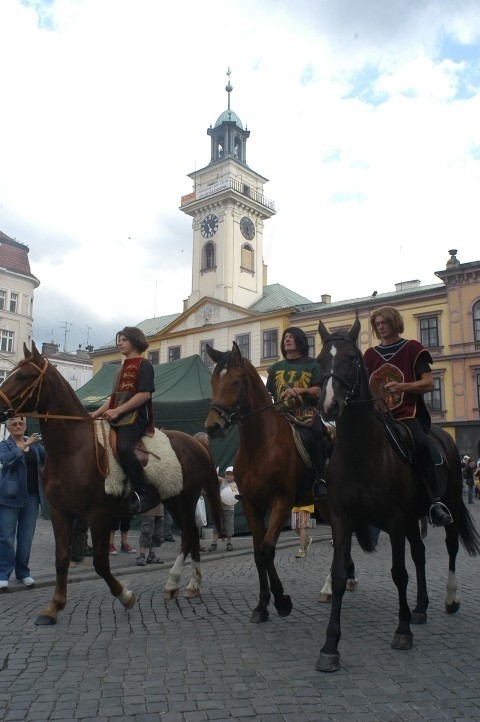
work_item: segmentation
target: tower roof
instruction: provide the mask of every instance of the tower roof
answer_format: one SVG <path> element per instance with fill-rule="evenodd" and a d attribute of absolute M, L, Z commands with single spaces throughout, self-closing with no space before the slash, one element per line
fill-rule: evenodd
<path fill-rule="evenodd" d="M 238 115 L 234 111 L 227 109 L 219 116 L 215 124 L 215 127 L 219 127 L 222 123 L 227 122 L 231 122 L 235 124 L 242 130 L 244 129 L 241 121 Z"/>

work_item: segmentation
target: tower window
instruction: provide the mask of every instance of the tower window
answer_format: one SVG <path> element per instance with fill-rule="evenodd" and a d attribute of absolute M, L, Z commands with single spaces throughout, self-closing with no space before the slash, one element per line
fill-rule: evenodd
<path fill-rule="evenodd" d="M 234 157 L 240 160 L 242 160 L 242 147 L 241 140 L 238 136 L 235 138 L 234 145 Z"/>
<path fill-rule="evenodd" d="M 224 138 L 223 136 L 219 136 L 217 146 L 217 159 L 225 157 L 224 156 Z"/>
<path fill-rule="evenodd" d="M 203 248 L 202 261 L 202 270 L 207 270 L 212 269 L 216 267 L 215 248 L 215 244 L 210 242 L 205 244 Z"/>
<path fill-rule="evenodd" d="M 251 245 L 247 244 L 243 244 L 241 251 L 241 267 L 246 270 L 254 272 L 254 251 Z"/>

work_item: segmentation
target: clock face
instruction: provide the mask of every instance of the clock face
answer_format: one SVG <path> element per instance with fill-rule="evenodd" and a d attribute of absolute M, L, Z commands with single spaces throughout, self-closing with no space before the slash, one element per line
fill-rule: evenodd
<path fill-rule="evenodd" d="M 248 240 L 252 240 L 255 236 L 255 226 L 252 220 L 248 217 L 244 216 L 240 221 L 240 229 L 243 236 Z"/>
<path fill-rule="evenodd" d="M 218 220 L 217 216 L 213 214 L 210 214 L 203 219 L 200 227 L 201 233 L 204 238 L 209 238 L 213 237 L 216 232 L 218 228 Z"/>

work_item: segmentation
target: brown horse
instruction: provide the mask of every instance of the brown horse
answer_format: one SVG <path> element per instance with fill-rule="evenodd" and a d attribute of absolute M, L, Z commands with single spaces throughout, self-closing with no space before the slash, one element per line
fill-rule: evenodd
<path fill-rule="evenodd" d="M 55 624 L 58 611 L 65 607 L 67 594 L 67 579 L 74 518 L 81 516 L 87 520 L 91 530 L 93 545 L 93 561 L 95 570 L 106 582 L 113 596 L 117 598 L 126 609 L 131 609 L 135 602 L 135 594 L 126 588 L 111 574 L 108 553 L 111 518 L 129 516 L 127 496 L 115 497 L 105 493 L 105 478 L 108 468 L 105 448 L 96 439 L 95 424 L 68 383 L 53 366 L 41 355 L 33 344 L 31 353 L 24 344 L 24 357 L 0 387 L 0 415 L 15 414 L 39 418 L 41 431 L 46 451 L 46 461 L 43 477 L 44 490 L 51 507 L 51 515 L 55 538 L 56 585 L 54 595 L 48 607 L 41 612 L 36 624 Z M 203 445 L 185 433 L 176 431 L 164 431 L 181 467 L 183 483 L 181 493 L 164 501 L 181 533 L 181 552 L 170 572 L 164 591 L 165 598 L 172 599 L 178 592 L 181 568 L 188 554 L 192 557 L 192 575 L 185 593 L 188 598 L 198 596 L 201 577 L 198 529 L 195 522 L 195 508 L 202 489 L 206 493 L 215 522 L 221 528 L 223 519 L 217 474 L 210 455 Z M 151 508 L 162 501 L 156 488 L 149 485 L 148 492 Z"/>
<path fill-rule="evenodd" d="M 424 484 L 417 476 L 411 463 L 401 456 L 388 439 L 384 424 L 375 407 L 361 353 L 356 344 L 360 327 L 358 318 L 347 334 L 330 334 L 321 321 L 318 328 L 324 345 L 317 359 L 322 377 L 321 409 L 324 419 L 336 422 L 336 444 L 327 469 L 327 481 L 334 546 L 334 560 L 332 570 L 332 607 L 324 645 L 317 662 L 317 670 L 328 672 L 339 669 L 340 616 L 353 532 L 364 551 L 373 551 L 368 526 L 369 522 L 389 534 L 392 551 L 392 578 L 398 590 L 399 606 L 399 622 L 391 644 L 394 649 L 406 650 L 414 646 L 410 623 L 426 623 L 428 602 L 425 569 L 425 548 L 420 535 L 418 520 L 426 514 L 431 503 Z M 431 435 L 442 457 L 438 470 L 439 489 L 443 489 L 442 499 L 452 513 L 453 523 L 445 527 L 446 543 L 448 554 L 448 578 L 445 605 L 447 613 L 456 613 L 460 606 L 455 573 L 455 563 L 460 540 L 469 555 L 476 555 L 480 550 L 480 538 L 462 498 L 462 480 L 459 454 L 451 436 L 438 427 L 432 427 Z M 405 564 L 405 542 L 407 538 L 416 570 L 417 598 L 415 609 L 411 613 L 407 600 L 408 575 Z"/>
<path fill-rule="evenodd" d="M 291 597 L 285 594 L 274 563 L 276 544 L 293 506 L 313 504 L 312 490 L 313 470 L 309 469 L 297 451 L 290 423 L 276 408 L 259 374 L 250 362 L 242 357 L 237 344 L 233 343 L 232 352 L 221 352 L 207 346 L 208 355 L 216 364 L 212 377 L 212 404 L 205 423 L 206 430 L 211 437 L 220 437 L 226 434 L 232 423 L 239 423 L 239 448 L 234 462 L 235 476 L 242 498 L 243 510 L 253 539 L 254 557 L 259 579 L 260 592 L 258 603 L 250 617 L 253 623 L 266 622 L 269 615 L 267 608 L 273 593 L 275 607 L 280 616 L 288 616 L 292 609 Z M 350 589 L 357 588 L 352 561 L 349 568 Z M 322 503 L 321 514 L 328 519 L 328 508 Z M 267 524 L 266 513 L 270 512 Z"/>

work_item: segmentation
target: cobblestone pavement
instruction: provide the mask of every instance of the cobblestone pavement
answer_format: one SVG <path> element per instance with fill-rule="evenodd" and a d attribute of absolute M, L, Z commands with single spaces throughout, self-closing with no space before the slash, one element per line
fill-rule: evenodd
<path fill-rule="evenodd" d="M 340 671 L 323 675 L 314 668 L 324 637 L 330 607 L 317 602 L 331 560 L 328 527 L 311 530 L 316 539 L 305 559 L 295 559 L 296 536 L 285 531 L 277 552 L 278 570 L 295 607 L 289 618 L 279 618 L 271 604 L 269 622 L 256 626 L 248 620 L 257 600 L 258 586 L 249 537 L 234 539 L 235 552 L 212 554 L 204 553 L 202 598 L 164 602 L 162 591 L 169 564 L 180 550 L 178 542 L 162 546 L 159 555 L 169 563 L 151 568 L 136 568 L 134 554 L 112 557 L 112 566 L 137 597 L 137 605 L 128 613 L 110 595 L 105 583 L 94 576 L 90 560 L 71 569 L 68 604 L 54 627 L 36 627 L 33 621 L 52 596 L 53 542 L 49 522 L 40 521 L 32 557 L 32 573 L 37 581 L 36 589 L 0 594 L 0 718 L 6 721 L 63 721 L 200 722 L 236 720 L 240 722 L 354 722 L 479 721 L 480 713 L 479 559 L 459 553 L 457 569 L 462 605 L 458 614 L 449 617 L 444 610 L 447 564 L 443 530 L 430 529 L 426 540 L 430 602 L 428 624 L 414 628 L 414 649 L 404 653 L 389 648 L 397 622 L 397 594 L 390 577 L 390 550 L 387 535 L 381 534 L 376 554 L 366 555 L 353 545 L 359 583 L 358 591 L 344 595 Z M 416 589 L 411 560 L 409 599 L 413 602 Z M 480 529 L 480 503 L 470 507 Z M 186 566 L 182 579 L 186 585 L 189 570 Z M 130 542 L 138 540 L 132 532 Z"/>

